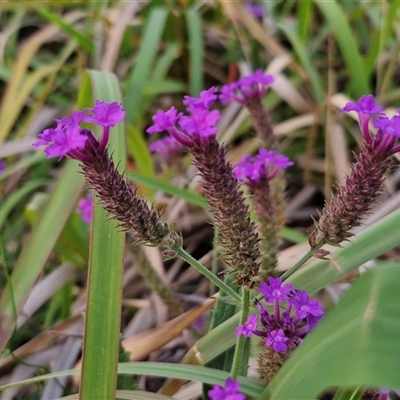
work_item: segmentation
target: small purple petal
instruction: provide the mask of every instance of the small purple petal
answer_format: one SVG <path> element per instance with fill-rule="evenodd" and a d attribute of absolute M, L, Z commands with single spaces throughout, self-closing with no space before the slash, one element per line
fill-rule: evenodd
<path fill-rule="evenodd" d="M 269 284 L 265 283 L 265 282 L 260 285 L 259 292 L 265 295 L 265 300 L 270 303 L 272 303 L 276 300 L 284 301 L 288 299 L 288 293 L 294 290 L 292 284 L 284 284 L 282 287 L 282 282 L 281 278 L 277 278 L 269 277 Z"/>
<path fill-rule="evenodd" d="M 382 105 L 377 105 L 376 100 L 373 95 L 363 95 L 358 101 L 354 102 L 349 102 L 340 110 L 346 112 L 354 111 L 360 114 L 369 115 L 379 114 L 384 108 Z"/>
<path fill-rule="evenodd" d="M 392 135 L 398 137 L 400 137 L 400 115 L 395 115 L 397 116 L 394 116 L 390 119 L 386 117 L 379 117 L 374 120 L 373 125 L 384 133 L 388 135 Z"/>
<path fill-rule="evenodd" d="M 209 88 L 211 89 L 205 90 L 200 92 L 199 98 L 189 97 L 191 96 L 185 96 L 183 102 L 183 104 L 187 106 L 187 111 L 192 112 L 195 108 L 199 107 L 207 109 L 209 109 L 214 102 L 216 101 L 217 97 L 215 93 L 217 89 L 214 87 Z"/>
<path fill-rule="evenodd" d="M 285 335 L 282 328 L 277 330 L 275 330 L 271 331 L 270 336 L 266 339 L 266 343 L 267 347 L 272 345 L 275 352 L 286 352 L 287 350 L 287 345 L 284 343 L 289 340 Z"/>
<path fill-rule="evenodd" d="M 2 172 L 4 172 L 6 167 L 6 163 L 2 160 L 0 158 L 0 175 L 4 173 Z"/>
<path fill-rule="evenodd" d="M 297 298 L 295 297 L 289 299 L 289 303 L 293 305 L 293 306 L 297 308 L 296 316 L 301 319 L 304 319 L 311 315 L 315 317 L 321 317 L 324 313 L 321 304 L 316 300 L 310 300 L 308 293 L 303 291 L 297 290 L 296 293 Z"/>
<path fill-rule="evenodd" d="M 265 14 L 265 10 L 263 6 L 260 4 L 252 3 L 248 3 L 244 6 L 246 10 L 249 14 L 250 14 L 255 18 L 263 18 Z"/>
<path fill-rule="evenodd" d="M 84 119 L 85 122 L 93 123 L 105 127 L 111 127 L 119 123 L 125 117 L 126 113 L 122 106 L 116 102 L 109 103 L 97 100 L 96 99 L 94 108 L 88 108 L 84 110 L 90 113 L 93 115 L 86 115 Z"/>
<path fill-rule="evenodd" d="M 219 97 L 220 102 L 224 105 L 230 101 L 234 101 L 243 105 L 255 98 L 261 99 L 265 91 L 267 86 L 271 85 L 275 80 L 273 76 L 269 74 L 265 75 L 262 70 L 257 70 L 252 74 L 242 78 L 235 82 L 225 85 L 221 89 L 221 93 Z"/>
<path fill-rule="evenodd" d="M 240 161 L 234 165 L 234 172 L 238 180 L 248 185 L 251 185 L 264 179 L 269 180 L 273 179 L 281 169 L 286 168 L 294 164 L 284 155 L 279 154 L 275 151 L 269 151 L 265 149 L 261 149 L 257 155 L 253 156 L 246 155 L 242 157 L 241 161 Z"/>
<path fill-rule="evenodd" d="M 80 125 L 85 119 L 86 115 L 84 111 L 74 110 L 71 117 L 65 117 L 61 119 L 55 119 L 56 123 L 57 121 L 58 128 L 72 128 Z"/>
<path fill-rule="evenodd" d="M 229 376 L 225 382 L 225 388 L 218 385 L 214 385 L 212 389 L 208 391 L 208 395 L 211 400 L 244 400 L 246 399 L 245 395 L 237 393 L 240 388 L 240 382 L 236 382 Z"/>
<path fill-rule="evenodd" d="M 150 134 L 167 131 L 173 128 L 178 119 L 181 115 L 181 113 L 177 113 L 176 107 L 172 107 L 167 111 L 158 110 L 152 118 L 154 125 L 145 130 Z"/>
<path fill-rule="evenodd" d="M 239 325 L 236 329 L 236 334 L 235 336 L 237 337 L 243 334 L 246 337 L 250 337 L 257 328 L 258 324 L 257 319 L 258 319 L 256 314 L 253 314 L 248 317 L 247 321 L 243 325 Z"/>
<path fill-rule="evenodd" d="M 215 135 L 217 132 L 216 122 L 217 123 L 220 117 L 220 113 L 218 110 L 214 110 L 210 111 L 201 107 L 196 107 L 192 109 L 192 116 L 182 116 L 179 121 L 179 125 L 187 134 L 192 136 L 197 135 L 201 137 L 207 137 Z"/>

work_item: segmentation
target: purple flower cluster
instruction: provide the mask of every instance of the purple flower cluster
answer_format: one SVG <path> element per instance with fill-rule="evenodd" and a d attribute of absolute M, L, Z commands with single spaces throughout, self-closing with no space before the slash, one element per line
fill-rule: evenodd
<path fill-rule="evenodd" d="M 218 385 L 214 385 L 212 389 L 208 391 L 208 395 L 211 400 L 245 400 L 246 396 L 238 393 L 240 386 L 240 382 L 236 382 L 230 377 L 228 377 L 225 383 L 225 388 Z"/>
<path fill-rule="evenodd" d="M 254 156 L 245 155 L 239 162 L 234 165 L 234 171 L 238 180 L 251 186 L 253 184 L 262 181 L 268 181 L 274 178 L 281 169 L 286 168 L 294 164 L 285 155 L 279 154 L 274 150 L 269 151 L 265 149 L 260 149 L 259 153 Z"/>
<path fill-rule="evenodd" d="M 202 91 L 199 98 L 195 98 L 188 96 L 184 97 L 183 103 L 186 107 L 188 114 L 178 113 L 174 106 L 167 111 L 158 110 L 153 117 L 153 125 L 146 130 L 150 134 L 166 131 L 178 142 L 183 145 L 190 147 L 196 143 L 201 145 L 207 143 L 209 137 L 214 136 L 217 132 L 216 124 L 221 116 L 219 110 L 210 110 L 210 108 L 217 99 L 216 88 L 213 87 L 208 90 Z"/>
<path fill-rule="evenodd" d="M 378 151 L 387 151 L 393 154 L 400 151 L 400 145 L 395 145 L 398 138 L 400 138 L 400 109 L 398 109 L 399 114 L 390 118 L 383 112 L 384 106 L 376 104 L 376 99 L 371 95 L 363 95 L 357 102 L 349 102 L 340 110 L 346 112 L 354 111 L 358 114 L 359 122 L 361 131 L 367 143 L 375 143 Z M 372 117 L 376 117 L 373 121 L 373 125 L 378 130 L 375 136 L 373 136 L 369 128 L 369 123 Z"/>
<path fill-rule="evenodd" d="M 272 347 L 275 352 L 286 352 L 288 348 L 293 349 L 301 343 L 303 338 L 315 325 L 323 315 L 322 306 L 317 300 L 310 300 L 309 296 L 306 292 L 294 289 L 291 284 L 282 284 L 281 278 L 275 278 L 269 277 L 269 283 L 262 283 L 259 289 L 260 293 L 264 295 L 266 303 L 271 304 L 273 308 L 273 312 L 269 312 L 266 307 L 259 302 L 256 304 L 260 313 L 260 317 L 259 321 L 264 329 L 258 330 L 258 318 L 256 314 L 250 315 L 244 325 L 239 325 L 236 331 L 236 336 L 243 335 L 248 338 L 253 334 L 266 338 L 265 342 L 266 346 Z M 282 302 L 286 304 L 286 310 L 281 313 Z"/>
<path fill-rule="evenodd" d="M 87 223 L 89 223 L 92 221 L 93 213 L 93 193 L 89 193 L 86 197 L 79 200 L 78 204 L 77 213 L 81 215 L 82 220 Z"/>
<path fill-rule="evenodd" d="M 244 7 L 248 13 L 252 15 L 255 18 L 263 18 L 265 14 L 265 10 L 262 4 L 260 4 L 253 2 L 246 2 L 246 3 L 244 6 Z"/>
<path fill-rule="evenodd" d="M 0 175 L 3 173 L 6 167 L 6 163 L 2 160 L 0 158 Z"/>
<path fill-rule="evenodd" d="M 233 101 L 243 105 L 246 105 L 254 99 L 261 99 L 261 98 L 265 92 L 267 86 L 271 85 L 274 81 L 274 77 L 269 74 L 265 75 L 262 70 L 257 70 L 252 74 L 230 84 L 224 85 L 221 89 L 221 93 L 219 97 L 220 102 L 224 105 L 231 101 Z"/>
<path fill-rule="evenodd" d="M 48 158 L 57 157 L 60 159 L 65 155 L 77 160 L 84 161 L 86 157 L 84 148 L 88 145 L 98 146 L 100 150 L 104 150 L 108 142 L 110 128 L 120 122 L 125 117 L 125 112 L 121 105 L 115 102 L 109 103 L 96 100 L 94 108 L 87 108 L 82 111 L 74 111 L 71 117 L 67 117 L 56 120 L 57 124 L 56 128 L 47 129 L 37 136 L 41 139 L 32 144 L 36 148 L 42 146 L 47 146 L 44 150 Z M 84 122 L 96 124 L 101 126 L 103 130 L 102 134 L 99 140 L 94 137 L 90 130 L 81 128 L 80 124 Z"/>

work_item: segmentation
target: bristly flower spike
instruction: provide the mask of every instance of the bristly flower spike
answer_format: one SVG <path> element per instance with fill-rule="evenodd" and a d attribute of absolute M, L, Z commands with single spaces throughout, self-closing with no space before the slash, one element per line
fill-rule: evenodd
<path fill-rule="evenodd" d="M 255 204 L 255 211 L 259 220 L 259 225 L 262 236 L 260 247 L 263 254 L 263 258 L 261 266 L 261 273 L 268 276 L 276 266 L 279 236 L 279 225 L 277 215 L 276 199 L 271 188 L 271 182 L 281 170 L 287 168 L 294 164 L 285 155 L 279 154 L 274 150 L 259 149 L 261 150 L 254 156 L 245 155 L 238 163 L 234 164 L 234 171 L 237 178 L 249 187 Z M 260 279 L 265 279 L 265 276 Z"/>
<path fill-rule="evenodd" d="M 81 161 L 84 175 L 89 184 L 95 189 L 104 208 L 119 221 L 122 228 L 127 231 L 132 231 L 135 237 L 135 241 L 149 246 L 180 245 L 180 239 L 178 235 L 170 230 L 167 224 L 162 222 L 158 213 L 155 209 L 149 207 L 145 201 L 137 196 L 136 189 L 126 182 L 115 166 L 106 149 L 109 138 L 110 128 L 120 122 L 125 117 L 125 111 L 120 104 L 115 102 L 111 103 L 96 101 L 95 106 L 81 111 L 75 111 L 72 116 L 57 120 L 57 127 L 48 129 L 39 135 L 40 140 L 34 143 L 33 147 L 46 146 L 45 151 L 47 157 L 61 157 L 65 156 Z M 101 126 L 103 130 L 99 140 L 93 135 L 91 131 L 80 127 L 81 122 L 92 123 Z"/>
<path fill-rule="evenodd" d="M 339 188 L 338 192 L 324 208 L 319 220 L 315 225 L 316 229 L 310 234 L 309 241 L 311 248 L 317 249 L 326 243 L 337 245 L 352 236 L 351 229 L 360 225 L 362 217 L 367 214 L 381 192 L 385 174 L 392 165 L 392 155 L 400 150 L 400 145 L 396 144 L 397 140 L 400 136 L 400 115 L 396 115 L 389 119 L 383 111 L 383 106 L 376 104 L 375 98 L 371 95 L 365 95 L 355 102 L 349 102 L 341 110 L 346 112 L 353 111 L 357 112 L 362 133 L 365 139 L 365 143 L 361 151 L 356 157 L 356 161 L 344 185 Z M 369 121 L 375 116 L 373 124 L 377 131 L 375 135 L 369 130 Z"/>
<path fill-rule="evenodd" d="M 201 92 L 199 98 L 185 96 L 183 102 L 187 109 L 187 114 L 178 113 L 176 109 L 172 108 L 166 112 L 158 111 L 153 117 L 154 124 L 146 131 L 151 134 L 166 131 L 177 141 L 187 147 L 194 157 L 195 163 L 202 177 L 202 185 L 212 211 L 219 234 L 219 243 L 222 247 L 221 256 L 233 272 L 237 272 L 236 279 L 241 285 L 250 287 L 254 285 L 253 279 L 258 273 L 261 256 L 258 246 L 259 239 L 255 223 L 251 221 L 248 207 L 245 203 L 243 193 L 239 188 L 239 183 L 233 172 L 233 167 L 226 159 L 226 151 L 224 147 L 219 145 L 215 137 L 217 130 L 216 124 L 221 114 L 218 110 L 209 110 L 217 98 L 216 89 L 212 88 Z"/>
<path fill-rule="evenodd" d="M 256 70 L 253 74 L 244 77 L 235 82 L 222 86 L 219 98 L 221 104 L 224 105 L 231 101 L 236 102 L 246 107 L 249 111 L 253 119 L 253 123 L 258 136 L 261 141 L 263 146 L 269 148 L 278 149 L 278 143 L 276 138 L 273 133 L 273 128 L 270 116 L 262 104 L 262 98 L 266 90 L 275 80 L 273 76 L 269 74 L 265 75 L 262 70 Z"/>

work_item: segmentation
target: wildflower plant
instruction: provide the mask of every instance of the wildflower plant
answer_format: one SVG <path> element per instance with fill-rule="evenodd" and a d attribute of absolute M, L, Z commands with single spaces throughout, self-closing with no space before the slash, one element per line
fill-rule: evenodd
<path fill-rule="evenodd" d="M 265 386 L 270 382 L 324 316 L 323 306 L 306 291 L 297 289 L 285 280 L 326 243 L 338 245 L 352 235 L 351 228 L 360 224 L 362 217 L 367 214 L 382 188 L 384 176 L 392 164 L 392 155 L 400 150 L 397 140 L 400 130 L 400 115 L 388 118 L 372 96 L 363 96 L 358 102 L 350 102 L 343 108 L 344 112 L 356 111 L 365 143 L 345 184 L 325 207 L 315 225 L 315 230 L 310 236 L 311 249 L 296 265 L 280 277 L 276 277 L 277 255 L 279 243 L 279 223 L 277 219 L 278 199 L 283 197 L 283 186 L 273 184 L 284 179 L 282 171 L 295 163 L 281 152 L 278 141 L 273 132 L 271 120 L 261 101 L 267 87 L 274 82 L 274 78 L 259 70 L 250 76 L 224 86 L 219 90 L 215 87 L 202 91 L 198 97 L 184 96 L 181 112 L 175 106 L 166 111 L 158 110 L 153 117 L 153 123 L 147 130 L 148 134 L 166 133 L 170 135 L 151 144 L 150 150 L 165 158 L 174 157 L 185 149 L 191 154 L 200 176 L 205 197 L 212 215 L 212 222 L 218 234 L 217 244 L 228 274 L 234 277 L 234 284 L 229 284 L 206 268 L 183 249 L 181 234 L 163 221 L 162 214 L 137 194 L 137 190 L 115 166 L 112 156 L 108 151 L 110 128 L 121 122 L 125 115 L 125 110 L 120 103 L 96 101 L 94 107 L 74 111 L 71 116 L 56 120 L 57 125 L 42 132 L 33 147 L 43 147 L 47 157 L 68 157 L 79 161 L 86 181 L 96 193 L 99 202 L 124 231 L 132 232 L 134 243 L 160 247 L 168 250 L 169 255 L 180 257 L 197 269 L 225 293 L 223 297 L 240 308 L 240 321 L 236 329 L 236 345 L 224 386 L 216 384 L 206 392 L 211 400 L 242 400 L 247 397 L 241 392 L 240 372 L 247 370 L 245 351 L 251 337 L 261 337 L 261 350 L 258 356 L 258 370 L 260 382 Z M 216 106 L 218 100 L 223 105 L 230 101 L 238 102 L 249 110 L 258 136 L 264 146 L 255 155 L 246 155 L 234 164 L 227 161 L 227 148 L 216 139 L 221 111 Z M 92 197 L 80 201 L 78 211 L 87 222 L 91 221 Z M 251 209 L 242 189 L 242 184 L 248 187 L 257 223 L 251 217 Z M 101 135 L 97 138 L 83 123 L 101 127 Z M 166 299 L 180 309 L 170 291 L 164 294 Z M 159 287 L 159 281 L 156 276 L 149 284 Z M 371 121 L 377 132 L 371 132 Z"/>

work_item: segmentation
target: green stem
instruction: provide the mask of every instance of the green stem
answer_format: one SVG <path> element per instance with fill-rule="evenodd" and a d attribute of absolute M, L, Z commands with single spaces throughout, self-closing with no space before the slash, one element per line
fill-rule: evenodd
<path fill-rule="evenodd" d="M 188 253 L 181 247 L 175 246 L 173 245 L 169 247 L 180 257 L 195 268 L 202 274 L 211 282 L 221 290 L 228 294 L 234 300 L 239 304 L 241 304 L 242 300 L 240 296 L 230 287 L 226 283 L 221 280 L 204 266 L 200 263 Z"/>
<path fill-rule="evenodd" d="M 283 282 L 287 279 L 295 272 L 307 261 L 314 256 L 315 253 L 321 248 L 323 244 L 319 244 L 321 245 L 317 245 L 313 248 L 308 251 L 293 267 L 288 270 L 281 276 Z"/>
<path fill-rule="evenodd" d="M 236 342 L 235 350 L 232 364 L 231 375 L 232 379 L 236 380 L 240 366 L 242 362 L 244 345 L 247 338 L 243 335 L 239 335 Z M 243 325 L 247 320 L 249 312 L 250 306 L 250 293 L 248 289 L 242 287 L 242 306 L 239 325 Z"/>

